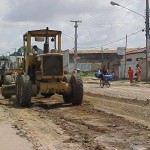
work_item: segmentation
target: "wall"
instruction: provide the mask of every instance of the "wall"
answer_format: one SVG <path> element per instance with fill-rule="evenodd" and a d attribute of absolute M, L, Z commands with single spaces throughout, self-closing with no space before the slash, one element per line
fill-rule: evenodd
<path fill-rule="evenodd" d="M 63 55 L 63 57 L 64 59 L 63 58 L 64 64 L 64 69 L 65 71 L 69 71 L 69 50 L 64 50 L 66 51 L 62 51 Z"/>
<path fill-rule="evenodd" d="M 118 53 L 90 53 L 80 54 L 80 53 L 78 54 L 79 58 L 77 61 L 77 68 L 81 70 L 82 71 L 96 71 L 99 69 L 97 68 L 102 69 L 103 65 L 109 66 L 109 71 L 111 74 L 112 68 L 114 68 L 115 72 L 115 77 L 117 78 L 119 77 L 119 73 L 118 68 L 120 64 L 118 63 L 120 60 L 122 56 L 121 57 L 116 54 Z M 74 61 L 73 59 L 74 55 L 72 52 L 70 55 L 68 50 L 66 50 L 62 52 L 64 56 L 64 67 L 66 71 L 71 72 L 74 70 Z"/>

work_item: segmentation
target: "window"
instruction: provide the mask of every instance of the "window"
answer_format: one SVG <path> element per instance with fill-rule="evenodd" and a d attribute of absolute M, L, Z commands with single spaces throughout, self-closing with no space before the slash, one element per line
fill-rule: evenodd
<path fill-rule="evenodd" d="M 127 61 L 132 61 L 132 58 L 128 58 L 128 59 L 125 60 Z"/>
<path fill-rule="evenodd" d="M 143 58 L 136 58 L 136 62 L 137 61 L 141 60 L 139 59 L 143 60 Z"/>

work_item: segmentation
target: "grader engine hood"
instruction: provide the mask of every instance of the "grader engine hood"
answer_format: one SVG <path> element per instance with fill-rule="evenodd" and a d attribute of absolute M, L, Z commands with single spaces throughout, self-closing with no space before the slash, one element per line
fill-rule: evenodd
<path fill-rule="evenodd" d="M 42 60 L 42 75 L 43 77 L 41 78 L 47 78 L 45 79 L 50 78 L 55 78 L 62 77 L 63 75 L 63 55 L 57 54 L 53 54 L 49 55 L 43 55 Z"/>

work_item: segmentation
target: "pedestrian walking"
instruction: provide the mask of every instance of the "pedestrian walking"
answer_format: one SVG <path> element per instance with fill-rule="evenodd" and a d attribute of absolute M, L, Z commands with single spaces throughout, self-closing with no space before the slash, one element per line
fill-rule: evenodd
<path fill-rule="evenodd" d="M 141 80 L 141 66 L 140 68 L 139 64 L 136 65 L 136 69 L 137 81 L 140 82 Z"/>
<path fill-rule="evenodd" d="M 132 68 L 130 66 L 128 70 L 128 74 L 130 82 L 131 83 L 133 83 L 133 74 L 134 72 Z"/>

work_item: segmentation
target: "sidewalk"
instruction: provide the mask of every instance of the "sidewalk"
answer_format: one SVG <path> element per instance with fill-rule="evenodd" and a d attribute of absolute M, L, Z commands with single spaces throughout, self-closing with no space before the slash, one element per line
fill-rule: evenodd
<path fill-rule="evenodd" d="M 24 137 L 22 136 L 21 138 L 21 130 L 20 130 L 14 126 L 16 126 L 16 124 L 14 118 L 11 117 L 8 110 L 10 108 L 8 107 L 9 108 L 5 107 L 2 103 L 0 106 L 0 150 L 34 150 L 33 146 L 34 145 L 30 142 Z M 4 98 L 0 97 L 1 100 Z"/>
<path fill-rule="evenodd" d="M 88 93 L 104 95 L 114 97 L 125 98 L 137 100 L 141 100 L 146 102 L 148 101 L 149 103 L 150 99 L 150 83 L 140 82 L 137 83 L 137 82 L 131 84 L 130 85 L 129 80 L 125 80 L 113 81 L 112 80 L 110 88 L 105 88 L 107 87 L 101 88 L 100 89 L 99 80 L 96 78 L 83 78 L 83 80 L 84 92 Z"/>
<path fill-rule="evenodd" d="M 130 83 L 129 80 L 114 80 L 110 81 L 111 83 L 111 85 L 116 86 L 130 86 L 143 87 L 150 88 L 150 82 L 147 82 L 147 83 L 143 81 L 139 82 L 134 81 L 133 83 Z M 83 81 L 84 83 L 99 84 L 99 79 L 94 77 L 83 77 Z"/>

